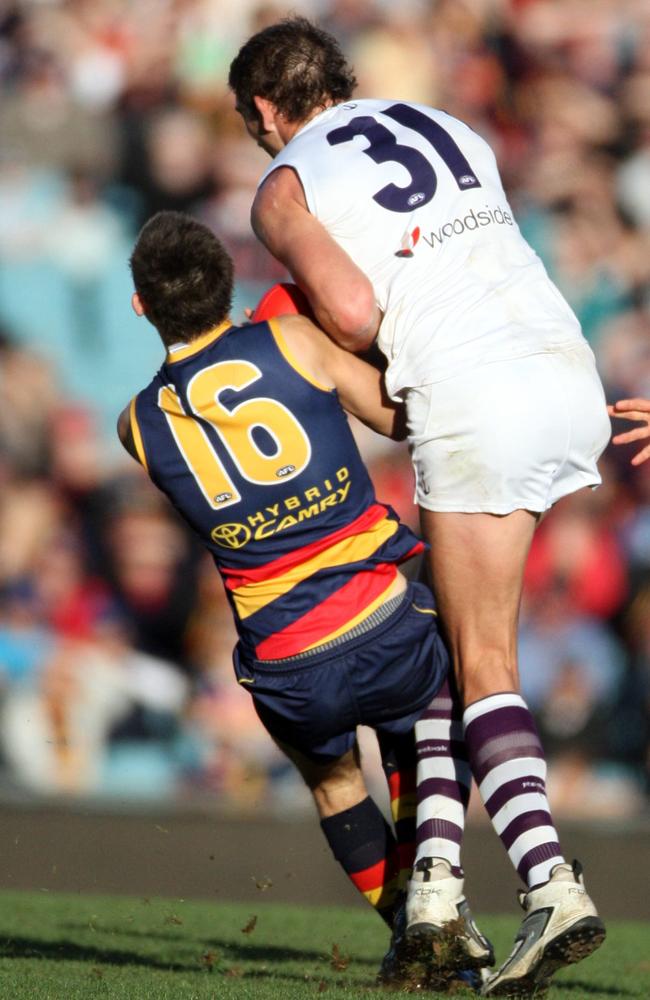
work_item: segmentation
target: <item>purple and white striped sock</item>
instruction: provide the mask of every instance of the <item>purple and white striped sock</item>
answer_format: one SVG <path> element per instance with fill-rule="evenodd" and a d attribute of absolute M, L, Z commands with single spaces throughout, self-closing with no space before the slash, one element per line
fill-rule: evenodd
<path fill-rule="evenodd" d="M 462 707 L 454 688 L 447 680 L 415 726 L 417 757 L 417 801 L 416 862 L 424 857 L 443 858 L 449 862 L 455 875 L 462 876 L 460 853 L 472 777 L 463 737 Z"/>
<path fill-rule="evenodd" d="M 523 698 L 514 692 L 491 695 L 468 706 L 463 715 L 464 735 L 472 771 L 492 823 L 507 851 L 513 865 L 529 888 L 548 881 L 552 867 L 564 861 L 551 815 L 546 792 L 546 762 L 533 718 Z"/>

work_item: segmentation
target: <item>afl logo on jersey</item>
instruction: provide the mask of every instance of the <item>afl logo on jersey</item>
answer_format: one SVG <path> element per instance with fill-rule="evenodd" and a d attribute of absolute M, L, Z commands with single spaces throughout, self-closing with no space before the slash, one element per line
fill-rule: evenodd
<path fill-rule="evenodd" d="M 424 192 L 417 192 L 409 196 L 407 203 L 409 207 L 413 207 L 423 202 L 426 196 Z"/>
<path fill-rule="evenodd" d="M 214 528 L 211 533 L 211 537 L 214 542 L 224 548 L 237 549 L 244 547 L 251 538 L 251 531 L 247 526 L 240 523 L 226 523 Z"/>
<path fill-rule="evenodd" d="M 463 175 L 458 178 L 458 184 L 464 187 L 473 186 L 479 186 L 476 177 L 473 175 L 469 174 L 467 175 Z"/>
<path fill-rule="evenodd" d="M 295 465 L 290 464 L 277 469 L 275 475 L 279 478 L 283 478 L 295 472 Z"/>

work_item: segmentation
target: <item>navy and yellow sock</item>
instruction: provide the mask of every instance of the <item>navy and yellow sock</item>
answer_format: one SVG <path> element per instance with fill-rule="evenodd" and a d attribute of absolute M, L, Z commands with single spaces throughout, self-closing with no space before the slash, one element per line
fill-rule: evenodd
<path fill-rule="evenodd" d="M 369 796 L 351 808 L 321 820 L 321 826 L 334 856 L 357 889 L 377 911 L 387 924 L 391 927 L 398 890 L 398 845 L 388 824 L 374 800 Z"/>

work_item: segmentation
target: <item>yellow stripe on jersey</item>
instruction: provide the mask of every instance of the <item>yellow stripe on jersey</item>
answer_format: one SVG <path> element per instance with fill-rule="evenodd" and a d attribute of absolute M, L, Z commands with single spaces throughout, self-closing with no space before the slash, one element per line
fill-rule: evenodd
<path fill-rule="evenodd" d="M 131 434 L 139 460 L 147 472 L 149 471 L 141 432 L 137 418 L 136 407 L 136 401 L 137 397 L 133 397 L 130 404 L 129 414 Z"/>
<path fill-rule="evenodd" d="M 325 392 L 330 393 L 334 391 L 333 387 L 324 385 L 302 367 L 291 352 L 281 331 L 280 324 L 274 317 L 267 321 L 277 346 L 283 355 L 288 364 L 299 374 L 316 388 Z"/>
<path fill-rule="evenodd" d="M 210 330 L 191 341 L 184 347 L 174 351 L 168 351 L 166 357 L 166 364 L 173 364 L 192 356 L 200 351 L 219 337 L 232 326 L 232 322 L 228 318 L 216 327 Z"/>
<path fill-rule="evenodd" d="M 258 611 L 322 569 L 345 565 L 366 559 L 398 531 L 398 524 L 395 520 L 384 518 L 362 533 L 344 539 L 286 572 L 274 578 L 245 585 L 231 591 L 239 619 L 244 619 Z M 345 631 L 352 626 L 348 624 L 340 631 Z M 326 639 L 320 638 L 317 644 L 321 644 Z"/>

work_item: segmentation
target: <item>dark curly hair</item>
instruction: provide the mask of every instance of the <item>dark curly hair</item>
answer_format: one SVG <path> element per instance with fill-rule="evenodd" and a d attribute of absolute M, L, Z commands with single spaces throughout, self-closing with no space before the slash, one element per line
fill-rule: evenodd
<path fill-rule="evenodd" d="M 230 256 L 210 229 L 189 216 L 178 212 L 162 211 L 152 217 L 141 230 L 130 258 L 130 265 L 135 288 L 141 300 L 146 316 L 155 327 L 166 345 L 181 341 L 187 342 L 208 331 L 226 319 L 231 309 L 233 290 L 233 265 Z"/>
<path fill-rule="evenodd" d="M 335 38 L 303 17 L 290 17 L 270 26 L 253 35 L 243 46 L 230 66 L 229 85 L 236 97 L 238 110 L 249 120 L 257 120 L 258 114 L 253 98 L 259 96 L 272 101 L 289 122 L 302 122 L 315 110 L 329 103 L 341 103 L 351 97 L 357 82 L 352 70 Z"/>

